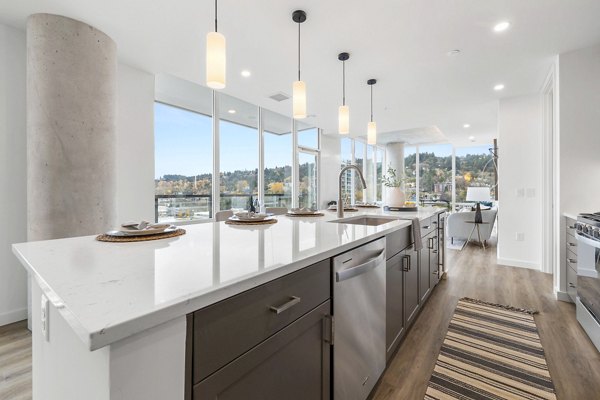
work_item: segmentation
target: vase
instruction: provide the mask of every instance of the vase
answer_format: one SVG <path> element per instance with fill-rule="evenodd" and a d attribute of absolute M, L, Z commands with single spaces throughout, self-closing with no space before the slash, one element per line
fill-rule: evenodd
<path fill-rule="evenodd" d="M 386 187 L 386 205 L 390 207 L 404 207 L 405 203 L 405 195 L 400 187 Z"/>

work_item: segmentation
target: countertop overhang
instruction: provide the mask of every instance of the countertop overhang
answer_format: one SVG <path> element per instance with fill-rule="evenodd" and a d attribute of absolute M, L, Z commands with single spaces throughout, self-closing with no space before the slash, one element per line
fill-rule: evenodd
<path fill-rule="evenodd" d="M 346 213 L 346 217 L 365 215 L 387 215 L 399 218 L 379 226 L 368 226 L 332 223 L 336 219 L 336 212 L 324 211 L 325 217 L 297 217 L 277 216 L 278 223 L 264 226 L 241 227 L 219 223 L 203 223 L 185 226 L 187 234 L 176 238 L 153 241 L 125 243 L 96 242 L 95 236 L 90 236 L 13 244 L 13 252 L 36 280 L 43 292 L 89 349 L 95 350 L 130 336 L 225 299 L 383 236 L 397 230 L 411 225 L 410 219 L 417 217 L 422 220 L 445 210 L 437 208 L 426 208 L 414 213 L 396 213 L 374 210 Z"/>

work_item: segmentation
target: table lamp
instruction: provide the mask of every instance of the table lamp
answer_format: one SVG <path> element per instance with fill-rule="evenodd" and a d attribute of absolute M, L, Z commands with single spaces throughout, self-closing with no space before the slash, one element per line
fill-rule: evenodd
<path fill-rule="evenodd" d="M 482 223 L 482 217 L 480 205 L 480 202 L 485 201 L 490 201 L 491 197 L 491 192 L 489 187 L 468 187 L 467 190 L 466 201 L 471 202 L 476 202 L 476 209 L 474 221 L 476 223 Z"/>

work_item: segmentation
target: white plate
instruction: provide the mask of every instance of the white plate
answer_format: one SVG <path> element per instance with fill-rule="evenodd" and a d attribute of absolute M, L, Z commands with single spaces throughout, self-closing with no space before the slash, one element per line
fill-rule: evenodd
<path fill-rule="evenodd" d="M 227 218 L 231 221 L 252 223 L 250 222 L 260 222 L 274 219 L 274 217 L 265 215 L 264 217 L 256 218 L 240 218 L 234 215 L 234 216 Z"/>
<path fill-rule="evenodd" d="M 252 214 L 245 212 L 240 212 L 229 218 L 229 219 L 239 221 L 260 221 L 264 220 L 269 217 L 268 216 L 267 214 L 256 213 Z"/>
<path fill-rule="evenodd" d="M 175 231 L 178 227 L 171 225 L 165 228 L 164 227 L 156 228 L 149 228 L 142 230 L 125 229 L 117 230 L 113 230 L 105 233 L 108 235 L 111 236 L 123 237 L 136 236 L 141 236 L 152 235 L 162 233 L 169 233 Z"/>
<path fill-rule="evenodd" d="M 293 209 L 289 211 L 288 214 L 301 215 L 312 215 L 317 213 L 319 212 L 307 209 Z"/>

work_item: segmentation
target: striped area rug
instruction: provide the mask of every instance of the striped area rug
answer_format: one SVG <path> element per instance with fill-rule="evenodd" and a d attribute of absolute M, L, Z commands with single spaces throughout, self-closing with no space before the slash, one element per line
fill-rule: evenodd
<path fill-rule="evenodd" d="M 457 307 L 451 321 L 425 395 L 425 400 L 468 399 L 486 400 L 525 399 L 557 399 L 533 316 L 534 311 L 493 304 L 467 298 L 459 299 Z"/>

